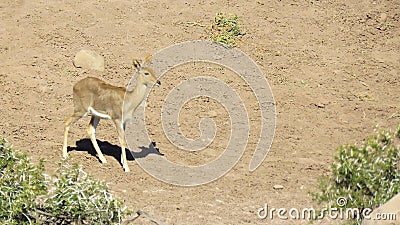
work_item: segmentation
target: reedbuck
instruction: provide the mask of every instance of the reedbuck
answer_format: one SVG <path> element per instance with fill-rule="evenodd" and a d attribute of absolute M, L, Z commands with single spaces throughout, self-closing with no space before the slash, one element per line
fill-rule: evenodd
<path fill-rule="evenodd" d="M 158 86 L 161 85 L 160 81 L 156 78 L 152 69 L 147 67 L 142 67 L 142 64 L 137 60 L 133 60 L 133 65 L 138 72 L 136 80 L 136 86 L 131 92 L 122 87 L 117 87 L 106 83 L 99 79 L 91 77 L 85 78 L 77 82 L 73 88 L 73 94 L 74 112 L 72 116 L 66 118 L 64 122 L 65 127 L 64 132 L 63 157 L 68 158 L 67 145 L 67 139 L 70 126 L 79 119 L 89 114 L 91 115 L 91 119 L 87 131 L 100 160 L 103 164 L 108 162 L 103 155 L 97 143 L 95 135 L 95 131 L 100 119 L 108 119 L 113 121 L 116 127 L 121 147 L 121 163 L 126 173 L 130 171 L 127 162 L 125 149 L 127 148 L 127 143 L 125 139 L 125 124 L 131 119 L 133 113 L 145 97 L 147 86 L 154 85 Z M 149 60 L 151 56 L 147 56 L 145 62 Z"/>

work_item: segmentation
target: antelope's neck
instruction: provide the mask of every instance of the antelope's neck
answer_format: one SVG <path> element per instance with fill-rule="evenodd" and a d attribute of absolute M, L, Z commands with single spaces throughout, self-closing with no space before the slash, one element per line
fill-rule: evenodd
<path fill-rule="evenodd" d="M 125 105 L 126 103 L 125 109 L 127 110 L 124 110 L 126 113 L 131 114 L 133 113 L 143 100 L 145 96 L 147 88 L 146 85 L 142 84 L 137 84 L 133 90 L 129 92 L 127 92 L 125 97 L 126 99 Z"/>

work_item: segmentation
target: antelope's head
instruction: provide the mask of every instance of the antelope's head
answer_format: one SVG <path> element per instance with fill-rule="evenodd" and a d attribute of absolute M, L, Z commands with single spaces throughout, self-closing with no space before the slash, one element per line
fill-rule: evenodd
<path fill-rule="evenodd" d="M 145 63 L 150 61 L 151 57 L 151 56 L 149 53 L 144 60 L 143 63 L 141 60 L 133 59 L 133 66 L 138 72 L 138 81 L 147 86 L 148 85 L 154 85 L 159 86 L 162 84 L 161 83 L 157 78 L 155 75 L 153 70 L 149 67 L 142 66 L 145 64 Z"/>

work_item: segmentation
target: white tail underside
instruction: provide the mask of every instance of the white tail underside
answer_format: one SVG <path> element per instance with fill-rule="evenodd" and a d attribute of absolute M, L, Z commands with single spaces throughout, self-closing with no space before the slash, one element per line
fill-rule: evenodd
<path fill-rule="evenodd" d="M 88 110 L 89 113 L 96 117 L 98 117 L 102 119 L 106 119 L 110 120 L 112 118 L 109 115 L 98 112 L 94 109 L 91 107 L 89 107 Z"/>

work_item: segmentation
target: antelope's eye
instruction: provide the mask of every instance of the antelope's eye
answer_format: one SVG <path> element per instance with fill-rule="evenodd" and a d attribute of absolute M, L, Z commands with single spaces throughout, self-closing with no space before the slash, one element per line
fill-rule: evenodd
<path fill-rule="evenodd" d="M 148 72 L 144 72 L 144 74 L 145 76 L 149 76 L 151 74 Z"/>

